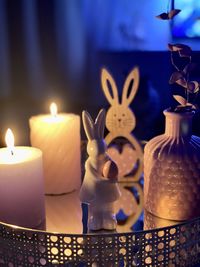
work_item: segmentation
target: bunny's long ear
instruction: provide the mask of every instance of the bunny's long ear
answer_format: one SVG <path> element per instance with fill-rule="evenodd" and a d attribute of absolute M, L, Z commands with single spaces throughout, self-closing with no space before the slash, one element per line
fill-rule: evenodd
<path fill-rule="evenodd" d="M 100 138 L 101 140 L 104 136 L 105 124 L 105 110 L 103 109 L 102 108 L 99 112 L 95 121 L 95 125 L 96 137 Z"/>
<path fill-rule="evenodd" d="M 135 67 L 129 74 L 124 84 L 122 95 L 122 105 L 124 105 L 128 106 L 132 101 L 135 96 L 136 93 L 138 89 L 139 83 L 139 68 L 137 67 Z M 131 86 L 130 90 L 129 91 L 130 84 Z M 131 84 L 132 82 L 132 86 Z"/>
<path fill-rule="evenodd" d="M 89 140 L 90 140 L 94 139 L 94 123 L 90 115 L 87 111 L 83 111 L 82 114 L 82 119 L 85 132 L 88 139 Z"/>
<path fill-rule="evenodd" d="M 119 104 L 119 100 L 117 88 L 116 84 L 113 78 L 109 72 L 108 72 L 104 67 L 101 72 L 101 82 L 103 91 L 108 101 L 111 105 L 118 104 Z M 110 91 L 110 90 L 111 88 L 112 93 L 112 95 Z M 110 85 L 110 89 L 109 89 L 109 85 Z"/>

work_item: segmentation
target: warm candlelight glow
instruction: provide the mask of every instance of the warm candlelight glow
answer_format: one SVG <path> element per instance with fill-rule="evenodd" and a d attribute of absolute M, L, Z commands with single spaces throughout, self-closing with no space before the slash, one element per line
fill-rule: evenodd
<path fill-rule="evenodd" d="M 50 111 L 52 116 L 55 117 L 57 116 L 57 106 L 54 102 L 52 103 L 51 103 L 50 107 Z"/>
<path fill-rule="evenodd" d="M 9 128 L 8 127 L 5 137 L 5 141 L 8 148 L 11 152 L 11 154 L 13 154 L 14 146 L 14 136 L 12 130 Z"/>

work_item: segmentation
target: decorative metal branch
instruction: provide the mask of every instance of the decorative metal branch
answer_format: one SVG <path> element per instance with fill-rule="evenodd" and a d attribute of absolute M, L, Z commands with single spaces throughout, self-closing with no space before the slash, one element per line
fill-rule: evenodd
<path fill-rule="evenodd" d="M 190 97 L 191 95 L 193 100 L 192 102 L 195 100 L 200 89 L 200 83 L 197 81 L 190 80 L 190 74 L 195 67 L 195 63 L 192 63 L 192 59 L 191 55 L 192 51 L 190 47 L 188 45 L 182 44 L 168 44 L 168 48 L 171 53 L 171 61 L 172 65 L 175 69 L 175 70 L 172 74 L 169 80 L 169 84 L 177 84 L 184 88 L 185 92 L 185 98 L 181 96 L 177 95 L 173 95 L 174 98 L 180 105 L 177 106 L 174 111 L 178 112 L 187 111 L 193 109 L 197 109 L 197 105 L 194 104 L 194 103 L 190 103 Z M 168 9 L 166 13 L 162 13 L 156 16 L 156 18 L 163 20 L 170 20 L 172 19 L 182 11 L 180 9 L 176 9 L 172 8 L 171 11 L 169 8 L 171 3 L 171 8 L 172 4 L 171 0 L 169 0 L 168 5 Z M 175 57 L 174 59 L 175 54 L 178 54 L 179 58 L 182 59 L 188 59 L 188 63 L 182 68 L 179 67 L 175 61 Z"/>

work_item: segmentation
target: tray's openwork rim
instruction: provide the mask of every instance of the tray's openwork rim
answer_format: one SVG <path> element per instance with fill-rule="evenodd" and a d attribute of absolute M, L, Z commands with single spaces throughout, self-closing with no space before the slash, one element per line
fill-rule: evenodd
<path fill-rule="evenodd" d="M 35 266 L 142 266 L 168 266 L 172 267 L 181 266 L 194 266 L 200 262 L 200 218 L 196 218 L 191 220 L 175 225 L 147 230 L 121 233 L 99 233 L 77 234 L 57 233 L 53 232 L 39 231 L 32 229 L 15 226 L 0 222 L 0 266 L 17 267 L 24 266 L 28 267 Z"/>
<path fill-rule="evenodd" d="M 200 217 L 198 217 L 186 221 L 180 222 L 178 224 L 178 222 L 173 225 L 162 227 L 157 227 L 152 229 L 144 230 L 136 230 L 128 232 L 118 232 L 106 231 L 108 232 L 100 231 L 87 233 L 77 234 L 72 234 L 61 232 L 54 232 L 42 230 L 38 230 L 30 228 L 27 228 L 2 222 L 0 220 L 0 225 L 1 227 L 4 226 L 8 228 L 10 228 L 14 231 L 18 231 L 20 230 L 26 232 L 33 232 L 37 234 L 41 233 L 46 234 L 54 235 L 71 236 L 79 237 L 81 236 L 85 237 L 92 236 L 98 237 L 96 236 L 106 236 L 115 235 L 117 236 L 129 234 L 128 235 L 140 234 L 151 233 L 168 229 L 170 229 L 183 226 L 186 225 L 186 226 L 196 222 L 199 222 L 200 224 Z"/>

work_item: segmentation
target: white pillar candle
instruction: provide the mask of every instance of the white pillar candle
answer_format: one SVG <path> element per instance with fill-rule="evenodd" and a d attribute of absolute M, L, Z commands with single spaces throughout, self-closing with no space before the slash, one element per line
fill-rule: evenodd
<path fill-rule="evenodd" d="M 80 151 L 80 116 L 73 114 L 69 114 L 63 113 L 57 114 L 57 108 L 54 102 L 51 106 L 51 114 L 47 115 L 40 115 L 31 117 L 29 121 L 31 131 L 30 136 L 32 146 L 40 148 L 43 153 L 43 157 L 45 181 L 45 194 L 59 194 L 71 192 L 79 188 L 81 183 L 81 174 Z"/>
<path fill-rule="evenodd" d="M 9 128 L 6 135 L 6 141 L 8 148 L 0 148 L 0 221 L 24 227 L 39 229 L 45 229 L 45 209 L 44 186 L 43 174 L 42 157 L 42 152 L 36 148 L 19 146 L 14 148 L 14 136 Z"/>

